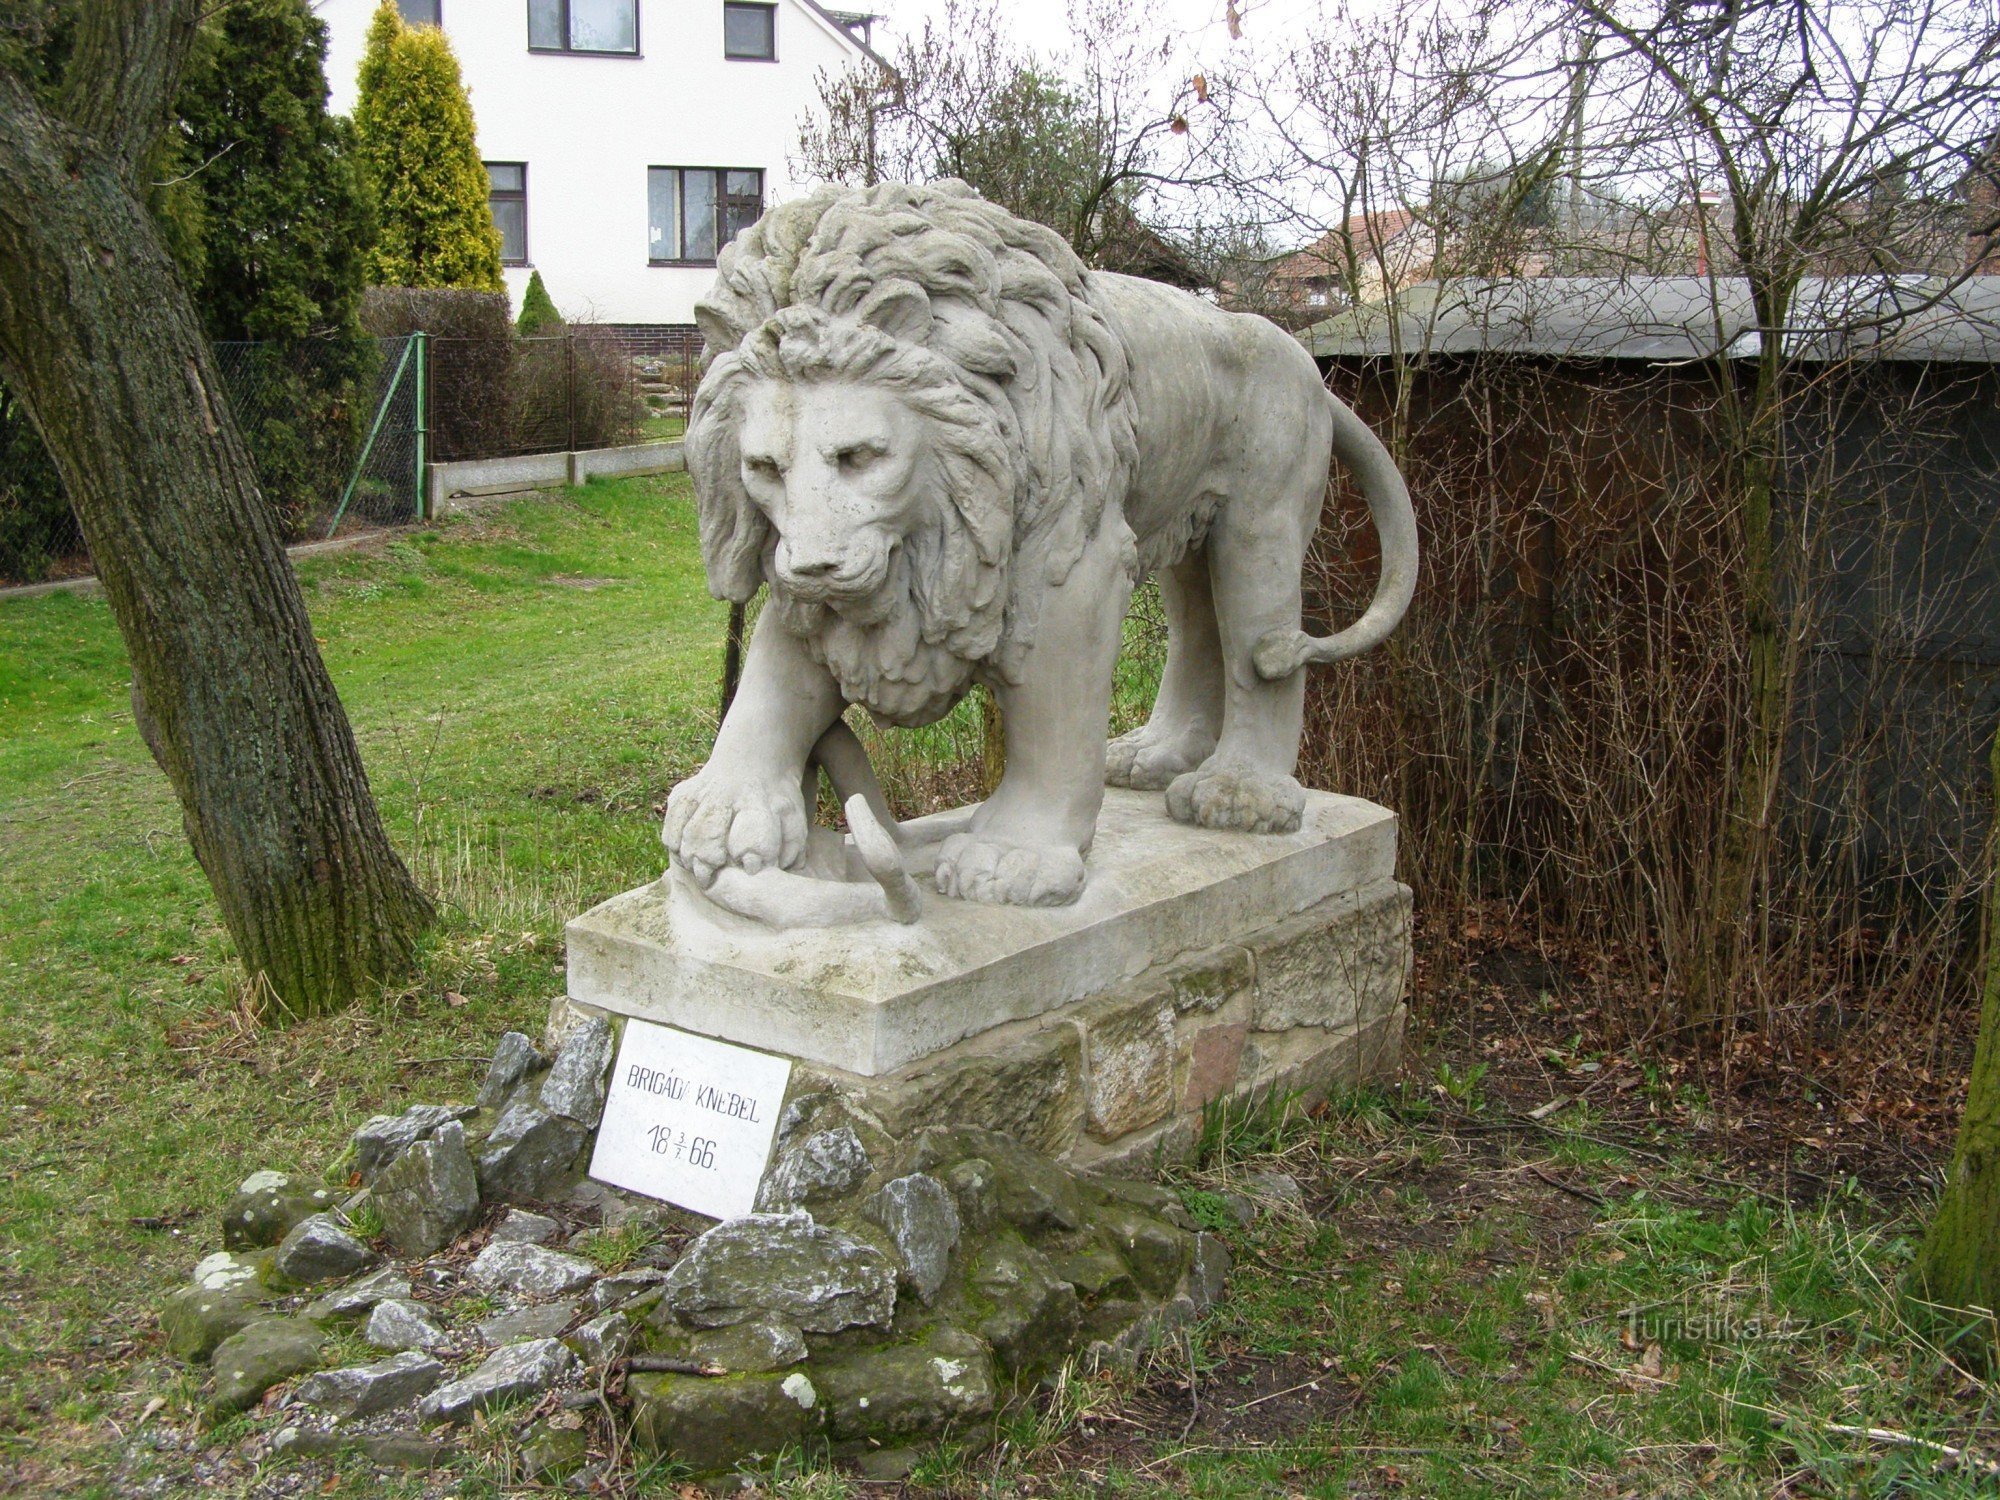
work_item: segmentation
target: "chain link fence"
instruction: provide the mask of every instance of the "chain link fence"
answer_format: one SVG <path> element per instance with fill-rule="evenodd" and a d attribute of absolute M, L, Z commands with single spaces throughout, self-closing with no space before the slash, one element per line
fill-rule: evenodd
<path fill-rule="evenodd" d="M 288 542 L 314 540 L 339 532 L 407 523 L 420 518 L 423 414 L 419 384 L 421 350 L 414 336 L 381 339 L 226 342 L 213 346 L 216 366 L 256 468 L 259 486 L 278 516 Z M 0 586 L 82 577 L 92 572 L 88 551 L 59 476 L 17 398 L 0 389 Z"/>
<path fill-rule="evenodd" d="M 680 437 L 699 372 L 700 334 L 689 329 L 581 325 L 548 336 L 483 338 L 410 334 L 357 341 L 224 342 L 213 346 L 216 365 L 258 472 L 260 486 L 291 543 L 420 520 L 424 463 L 610 447 Z M 92 572 L 88 551 L 61 482 L 19 402 L 0 388 L 0 586 L 75 578 Z"/>
<path fill-rule="evenodd" d="M 433 458 L 441 462 L 604 448 L 680 436 L 698 373 L 699 335 L 692 330 L 651 330 L 578 324 L 555 334 L 495 339 L 435 335 L 431 340 L 432 389 L 435 393 Z"/>

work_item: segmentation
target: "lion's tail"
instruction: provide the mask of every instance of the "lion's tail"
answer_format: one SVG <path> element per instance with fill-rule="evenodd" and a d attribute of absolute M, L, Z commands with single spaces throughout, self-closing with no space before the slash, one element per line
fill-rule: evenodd
<path fill-rule="evenodd" d="M 1296 629 L 1272 631 L 1258 639 L 1253 649 L 1253 665 L 1265 680 L 1280 680 L 1306 665 L 1337 662 L 1369 650 L 1387 638 L 1400 622 L 1414 594 L 1419 554 L 1417 531 L 1408 490 L 1390 455 L 1372 431 L 1343 402 L 1328 393 L 1333 419 L 1332 455 L 1351 471 L 1366 501 L 1380 542 L 1381 564 L 1377 588 L 1368 609 L 1354 624 L 1331 636 L 1315 637 Z"/>

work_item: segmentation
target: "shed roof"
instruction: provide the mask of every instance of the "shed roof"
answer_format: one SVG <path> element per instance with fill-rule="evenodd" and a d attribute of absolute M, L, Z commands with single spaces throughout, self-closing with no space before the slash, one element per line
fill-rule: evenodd
<path fill-rule="evenodd" d="M 1299 336 L 1316 357 L 1385 356 L 1400 348 L 1404 354 L 1489 352 L 1552 357 L 1666 362 L 1756 355 L 1760 343 L 1747 280 L 1739 277 L 1639 276 L 1625 277 L 1468 278 L 1418 283 L 1387 302 L 1348 309 L 1302 330 Z M 1785 334 L 1792 357 L 1816 362 L 1848 357 L 1987 364 L 2000 362 L 2000 274 L 1955 278 L 1932 276 L 1856 276 L 1804 279 Z"/>

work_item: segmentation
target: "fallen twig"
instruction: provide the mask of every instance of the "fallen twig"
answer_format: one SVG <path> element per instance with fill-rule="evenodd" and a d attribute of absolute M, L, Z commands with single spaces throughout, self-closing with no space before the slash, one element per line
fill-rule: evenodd
<path fill-rule="evenodd" d="M 1620 1379 L 1636 1381 L 1658 1387 L 1668 1387 L 1674 1384 L 1672 1381 L 1633 1370 L 1622 1369 L 1592 1358 L 1572 1349 L 1566 1356 L 1569 1360 Z"/>
<path fill-rule="evenodd" d="M 725 1368 L 712 1362 L 698 1361 L 663 1355 L 638 1354 L 630 1356 L 625 1361 L 627 1370 L 640 1373 L 670 1373 L 706 1377 L 720 1377 L 729 1373 Z"/>
<path fill-rule="evenodd" d="M 1893 1429 L 1857 1426 L 1838 1423 L 1824 1423 L 1824 1430 L 1831 1435 L 1859 1438 L 1892 1446 L 1922 1450 L 1936 1455 L 1947 1464 L 1966 1468 L 1989 1477 L 2000 1477 L 2000 1463 L 1982 1459 L 1967 1449 L 1922 1438 Z"/>
<path fill-rule="evenodd" d="M 1268 1401 L 1306 1389 L 1318 1389 L 1322 1377 L 1315 1378 L 1286 1389 L 1273 1392 L 1227 1409 L 1232 1412 L 1246 1411 Z"/>
<path fill-rule="evenodd" d="M 1531 1163 L 1526 1165 L 1526 1169 L 1549 1186 L 1601 1208 L 1607 1206 L 1607 1200 L 1596 1192 L 1564 1183 L 1537 1165 Z"/>

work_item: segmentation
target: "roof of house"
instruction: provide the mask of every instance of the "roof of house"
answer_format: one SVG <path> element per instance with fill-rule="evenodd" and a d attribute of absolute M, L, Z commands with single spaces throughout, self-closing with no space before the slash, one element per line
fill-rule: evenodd
<path fill-rule="evenodd" d="M 800 0 L 801 4 L 824 21 L 865 57 L 877 65 L 884 73 L 893 77 L 895 68 L 865 40 L 854 32 L 853 23 L 875 19 L 872 13 L 855 12 L 834 9 L 821 4 L 816 0 Z"/>
<path fill-rule="evenodd" d="M 1389 301 L 1350 308 L 1301 330 L 1299 337 L 1316 357 L 1488 352 L 1535 356 L 1666 362 L 1757 355 L 1760 343 L 1747 280 L 1739 277 L 1638 276 L 1469 279 L 1421 282 Z M 1891 360 L 2000 363 L 2000 274 L 1952 278 L 1939 276 L 1857 276 L 1802 280 L 1785 336 L 1792 358 L 1821 362 L 1857 356 Z"/>
<path fill-rule="evenodd" d="M 1272 276 L 1287 277 L 1323 275 L 1348 263 L 1348 245 L 1356 241 L 1379 248 L 1386 245 L 1415 222 L 1416 215 L 1406 208 L 1350 216 L 1341 228 L 1331 230 L 1306 246 L 1261 262 Z"/>

